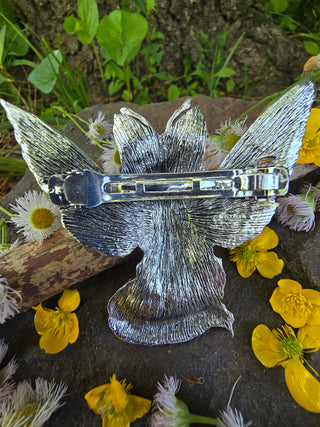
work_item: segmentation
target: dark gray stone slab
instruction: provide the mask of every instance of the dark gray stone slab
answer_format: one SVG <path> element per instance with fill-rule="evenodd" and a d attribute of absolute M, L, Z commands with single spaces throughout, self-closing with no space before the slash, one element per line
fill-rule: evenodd
<path fill-rule="evenodd" d="M 9 344 L 8 358 L 16 355 L 20 366 L 15 376 L 16 380 L 40 376 L 65 382 L 69 387 L 64 406 L 55 413 L 48 422 L 47 426 L 101 426 L 101 419 L 88 409 L 84 396 L 90 389 L 107 382 L 112 373 L 116 373 L 119 379 L 125 378 L 134 384 L 133 393 L 151 399 L 156 391 L 157 381 L 161 381 L 164 375 L 183 375 L 190 378 L 204 377 L 204 384 L 192 385 L 183 379 L 178 396 L 186 402 L 192 412 L 215 417 L 226 406 L 232 386 L 241 374 L 231 405 L 243 413 L 245 421 L 252 420 L 254 426 L 319 426 L 320 415 L 310 413 L 299 407 L 291 397 L 286 387 L 283 367 L 265 369 L 255 357 L 251 348 L 251 334 L 256 325 L 263 323 L 272 328 L 280 327 L 283 323 L 280 317 L 272 311 L 269 300 L 280 278 L 297 279 L 305 288 L 320 289 L 319 253 L 319 220 L 317 216 L 315 230 L 309 233 L 295 232 L 272 221 L 271 226 L 279 234 L 280 242 L 276 250 L 285 261 L 285 267 L 281 275 L 272 280 L 263 279 L 256 271 L 249 279 L 240 278 L 233 263 L 228 260 L 228 250 L 216 248 L 216 254 L 222 258 L 227 277 L 224 302 L 235 317 L 234 338 L 227 330 L 214 328 L 195 339 L 186 343 L 153 347 L 134 345 L 119 340 L 108 328 L 106 306 L 109 299 L 115 291 L 135 275 L 135 261 L 130 260 L 77 285 L 81 295 L 81 303 L 77 311 L 80 328 L 78 341 L 57 355 L 46 355 L 38 346 L 39 337 L 36 333 L 33 324 L 34 311 L 31 309 L 0 326 L 0 334 Z M 200 97 L 195 100 L 201 103 L 211 132 L 230 116 L 234 119 L 252 104 L 243 101 Z M 182 100 L 177 100 L 173 102 L 133 108 L 148 118 L 158 131 L 162 131 L 166 120 Z M 75 127 L 70 124 L 64 133 L 96 157 L 96 149 L 87 143 Z M 26 175 L 7 198 L 6 204 L 31 187 L 31 179 Z M 316 370 L 320 370 L 320 352 L 310 354 L 308 360 Z M 120 110 L 118 104 L 101 107 L 110 119 L 113 112 Z M 95 107 L 80 114 L 87 118 L 96 113 L 99 107 Z M 54 308 L 58 299 L 58 295 L 43 304 L 48 307 Z M 147 426 L 147 416 L 133 425 L 138 427 Z M 319 170 L 311 175 L 313 183 L 320 181 Z M 292 188 L 297 188 L 307 181 L 307 177 L 294 184 Z M 255 114 L 248 119 L 253 120 Z"/>

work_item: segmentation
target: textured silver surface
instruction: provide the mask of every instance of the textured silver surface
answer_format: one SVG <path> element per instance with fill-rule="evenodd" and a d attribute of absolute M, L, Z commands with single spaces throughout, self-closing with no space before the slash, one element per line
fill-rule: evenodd
<path fill-rule="evenodd" d="M 233 316 L 222 303 L 225 283 L 225 275 L 221 261 L 213 254 L 214 245 L 232 248 L 259 234 L 272 217 L 277 205 L 272 197 L 264 201 L 253 198 L 248 200 L 228 198 L 139 201 L 104 204 L 91 209 L 84 207 L 68 207 L 62 209 L 64 226 L 85 246 L 101 250 L 108 255 L 126 255 L 138 246 L 144 251 L 144 256 L 137 268 L 137 276 L 117 291 L 108 304 L 110 328 L 120 337 L 130 342 L 152 345 L 183 342 L 193 338 L 214 326 L 224 327 L 232 331 Z M 206 136 L 206 123 L 199 107 L 189 109 L 190 101 L 182 105 L 169 120 L 164 134 L 158 135 L 146 119 L 128 109 L 123 109 L 114 118 L 114 134 L 120 153 L 124 174 L 138 174 L 172 172 L 195 172 L 204 170 L 203 159 Z M 305 126 L 314 97 L 314 85 L 310 82 L 297 85 L 262 114 L 231 151 L 221 167 L 229 169 L 248 167 L 255 167 L 260 158 L 271 156 L 275 158 L 274 165 L 291 169 L 297 158 Z M 70 142 L 36 118 L 4 102 L 3 104 L 12 122 L 25 159 L 42 187 L 47 190 L 48 176 L 75 170 L 91 170 L 99 172 L 99 168 Z M 62 157 L 61 166 L 56 160 Z"/>
<path fill-rule="evenodd" d="M 75 171 L 65 174 L 52 175 L 48 181 L 49 195 L 53 203 L 63 207 L 75 206 L 92 208 L 105 203 L 114 203 L 126 201 L 164 200 L 199 198 L 252 197 L 268 199 L 273 196 L 281 196 L 287 194 L 289 181 L 288 169 L 274 166 L 262 168 L 231 169 L 203 172 L 134 174 L 104 175 L 91 171 Z"/>

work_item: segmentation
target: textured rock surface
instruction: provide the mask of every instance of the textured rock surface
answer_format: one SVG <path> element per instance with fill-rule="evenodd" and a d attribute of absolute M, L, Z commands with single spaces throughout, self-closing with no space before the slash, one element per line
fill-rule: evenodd
<path fill-rule="evenodd" d="M 252 420 L 254 426 L 315 426 L 319 424 L 319 415 L 310 413 L 299 407 L 291 397 L 286 387 L 283 368 L 266 369 L 258 362 L 251 349 L 251 334 L 256 324 L 263 323 L 274 328 L 283 324 L 279 316 L 273 312 L 268 301 L 280 277 L 298 280 L 306 288 L 320 289 L 319 248 L 319 219 L 317 217 L 315 231 L 308 233 L 295 233 L 273 221 L 270 226 L 278 232 L 280 242 L 277 251 L 285 261 L 285 268 L 281 275 L 272 280 L 263 279 L 256 271 L 250 279 L 240 278 L 234 264 L 228 260 L 228 251 L 217 247 L 215 253 L 222 258 L 227 277 L 224 302 L 235 317 L 234 338 L 225 330 L 216 328 L 187 343 L 154 347 L 148 347 L 128 344 L 116 338 L 107 326 L 106 304 L 115 291 L 135 275 L 135 264 L 130 260 L 78 285 L 82 301 L 77 311 L 80 327 L 80 333 L 78 341 L 57 355 L 46 355 L 38 346 L 38 338 L 33 325 L 33 309 L 21 314 L 0 326 L 0 336 L 5 338 L 9 345 L 8 357 L 16 355 L 20 365 L 15 380 L 40 376 L 58 381 L 63 381 L 69 385 L 69 390 L 63 407 L 53 415 L 47 426 L 101 426 L 101 420 L 88 409 L 83 396 L 90 389 L 106 382 L 114 371 L 119 378 L 126 378 L 135 385 L 133 393 L 150 398 L 155 394 L 157 381 L 161 381 L 164 375 L 183 375 L 191 379 L 204 377 L 203 385 L 192 385 L 184 379 L 178 396 L 186 402 L 192 412 L 215 417 L 226 406 L 232 386 L 241 374 L 231 405 L 242 411 L 245 421 Z M 208 123 L 210 133 L 229 117 L 235 119 L 253 103 L 229 99 L 213 100 L 207 97 L 196 97 L 193 103 L 200 103 Z M 176 100 L 172 102 L 132 108 L 148 118 L 158 132 L 163 131 L 166 121 L 182 100 Z M 64 133 L 97 159 L 99 150 L 87 143 L 85 138 L 73 125 L 69 125 Z M 4 201 L 6 205 L 35 184 L 28 173 L 13 190 Z M 97 114 L 98 109 L 102 109 L 111 121 L 113 112 L 119 112 L 120 104 L 113 104 L 93 107 L 82 112 L 81 116 L 87 118 Z M 309 361 L 316 370 L 320 370 L 320 352 L 310 354 Z M 319 169 L 310 176 L 313 183 L 320 180 Z M 49 307 L 56 307 L 57 296 L 44 303 Z M 147 426 L 147 416 L 133 425 L 139 427 Z M 307 181 L 306 177 L 293 185 L 294 190 Z M 252 122 L 259 110 L 254 110 L 247 121 Z"/>
<path fill-rule="evenodd" d="M 241 43 L 229 64 L 237 73 L 234 77 L 237 89 L 241 95 L 245 82 L 245 68 L 250 89 L 254 89 L 254 96 L 269 94 L 286 87 L 301 73 L 303 65 L 308 56 L 301 41 L 287 36 L 276 26 L 266 14 L 261 3 L 254 0 L 162 0 L 157 2 L 156 12 L 151 15 L 150 27 L 162 32 L 165 36 L 165 52 L 160 69 L 168 71 L 176 77 L 183 75 L 183 59 L 189 52 L 193 66 L 198 62 L 201 46 L 199 34 L 201 30 L 213 41 L 220 35 L 229 30 L 229 36 L 225 47 L 226 57 L 242 33 L 246 32 L 246 37 Z M 32 40 L 39 48 L 39 41 L 43 36 L 55 48 L 57 33 L 61 33 L 62 46 L 72 66 L 78 66 L 88 81 L 96 97 L 101 97 L 101 85 L 98 68 L 91 45 L 81 45 L 76 36 L 64 33 L 63 22 L 66 17 L 72 15 L 77 16 L 77 1 L 56 0 L 26 2 L 22 0 L 10 0 L 18 22 L 21 26 L 27 24 L 39 38 L 34 37 L 30 34 Z M 121 6 L 121 0 L 97 0 L 100 18 Z M 211 67 L 212 54 L 206 54 L 207 66 Z"/>

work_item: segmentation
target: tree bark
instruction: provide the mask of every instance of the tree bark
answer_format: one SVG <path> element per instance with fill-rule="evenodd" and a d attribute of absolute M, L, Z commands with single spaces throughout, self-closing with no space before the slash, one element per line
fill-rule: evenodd
<path fill-rule="evenodd" d="M 25 310 L 77 283 L 85 280 L 92 276 L 121 262 L 125 258 L 115 257 L 108 257 L 101 252 L 94 250 L 85 248 L 64 229 L 60 228 L 49 238 L 44 240 L 43 244 L 41 245 L 34 241 L 22 245 L 0 257 L 0 275 L 7 279 L 10 287 L 21 293 L 21 300 L 18 304 L 21 312 Z"/>

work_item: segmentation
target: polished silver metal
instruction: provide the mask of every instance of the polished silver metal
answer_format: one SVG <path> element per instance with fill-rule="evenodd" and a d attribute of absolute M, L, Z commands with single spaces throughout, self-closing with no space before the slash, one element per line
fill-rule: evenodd
<path fill-rule="evenodd" d="M 284 195 L 288 192 L 289 177 L 288 170 L 281 167 L 270 167 L 268 168 L 259 168 L 224 170 L 220 169 L 216 171 L 206 172 L 182 173 L 129 174 L 125 175 L 104 175 L 91 171 L 73 171 L 63 175 L 54 175 L 49 178 L 48 184 L 51 201 L 59 206 L 66 207 L 72 206 L 92 208 L 105 203 L 131 201 L 157 200 L 193 198 L 235 197 L 245 198 L 252 197 L 267 199 L 271 197 Z"/>
<path fill-rule="evenodd" d="M 214 254 L 214 245 L 233 248 L 258 235 L 270 221 L 277 207 L 276 194 L 279 189 L 286 191 L 287 171 L 291 172 L 298 155 L 315 92 L 313 82 L 303 81 L 293 87 L 266 110 L 251 126 L 229 153 L 217 173 L 222 175 L 226 183 L 221 183 L 211 176 L 208 181 L 204 180 L 200 191 L 221 191 L 218 197 L 188 197 L 186 191 L 194 191 L 191 176 L 206 176 L 203 159 L 207 134 L 205 120 L 199 106 L 191 108 L 189 99 L 169 118 L 164 134 L 159 135 L 144 117 L 127 108 L 123 108 L 115 115 L 113 132 L 122 163 L 122 176 L 105 183 L 102 170 L 72 142 L 33 115 L 3 101 L 1 101 L 13 126 L 25 160 L 42 188 L 48 192 L 51 187 L 51 195 L 61 207 L 63 223 L 67 230 L 84 245 L 102 251 L 109 256 L 125 256 L 139 246 L 145 254 L 136 269 L 136 277 L 118 290 L 108 303 L 109 326 L 120 338 L 133 343 L 152 345 L 184 342 L 198 336 L 212 327 L 223 327 L 232 331 L 233 315 L 222 302 L 226 278 L 221 260 Z M 133 180 L 129 189 L 126 178 L 144 174 L 143 182 L 156 184 L 157 198 L 151 200 L 143 197 L 149 191 L 137 195 L 137 199 L 131 201 L 120 199 L 139 184 Z M 240 185 L 245 197 L 236 197 L 227 195 L 230 188 L 237 188 L 235 171 L 253 171 L 253 185 L 245 172 Z M 159 183 L 157 174 L 173 174 L 163 187 Z M 178 193 L 183 192 L 183 197 L 173 198 L 177 185 L 177 175 L 182 174 L 183 189 L 179 178 Z M 121 200 L 99 204 L 105 193 Z M 255 191 L 263 189 L 275 192 L 259 198 Z M 257 172 L 259 167 L 267 168 L 271 173 Z M 90 186 L 93 181 L 93 197 Z M 280 182 L 286 186 L 280 189 Z M 87 207 L 97 203 L 97 207 Z"/>

